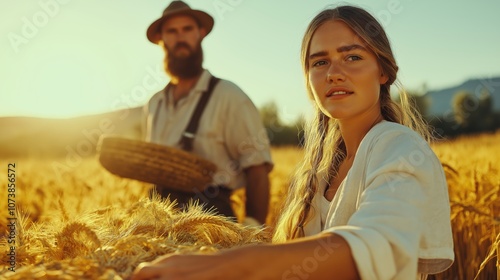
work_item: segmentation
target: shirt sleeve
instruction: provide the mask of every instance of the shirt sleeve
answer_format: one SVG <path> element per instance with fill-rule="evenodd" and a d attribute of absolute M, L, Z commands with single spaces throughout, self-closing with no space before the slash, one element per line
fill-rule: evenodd
<path fill-rule="evenodd" d="M 241 169 L 245 169 L 252 166 L 263 164 L 268 164 L 271 170 L 272 164 L 270 149 L 270 142 L 258 111 L 254 104 L 246 94 L 235 85 L 229 82 L 225 81 L 226 83 L 222 85 L 226 90 L 230 91 L 234 98 L 231 99 L 231 103 L 229 103 L 226 123 L 224 127 L 224 137 L 227 150 L 231 157 L 237 160 Z"/>
<path fill-rule="evenodd" d="M 449 202 L 446 196 L 442 194 L 442 189 L 447 189 L 446 182 L 438 181 L 437 186 L 433 179 L 440 175 L 442 167 L 430 148 L 416 137 L 405 133 L 389 135 L 383 135 L 373 146 L 372 150 L 366 160 L 365 188 L 358 201 L 357 209 L 345 226 L 335 227 L 327 230 L 343 237 L 349 244 L 360 275 L 362 279 L 415 279 L 418 269 L 419 250 L 423 234 L 427 225 L 425 209 L 433 202 L 432 196 L 441 196 L 439 201 L 444 209 L 449 209 Z M 440 221 L 445 229 L 449 227 L 449 212 L 445 212 L 443 217 Z"/>

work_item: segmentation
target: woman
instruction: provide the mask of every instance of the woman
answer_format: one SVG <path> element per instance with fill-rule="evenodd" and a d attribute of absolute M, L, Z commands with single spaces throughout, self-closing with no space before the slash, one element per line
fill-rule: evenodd
<path fill-rule="evenodd" d="M 306 140 L 306 157 L 298 171 L 286 202 L 286 206 L 277 226 L 273 245 L 256 245 L 224 251 L 214 255 L 165 256 L 150 264 L 142 264 L 131 279 L 426 279 L 427 275 L 444 271 L 454 260 L 447 187 L 443 171 L 439 161 L 426 142 L 429 137 L 425 124 L 408 103 L 403 92 L 400 106 L 390 99 L 390 86 L 395 82 L 398 69 L 389 42 L 381 25 L 367 12 L 359 8 L 347 6 L 322 11 L 310 23 L 303 40 L 301 57 L 308 91 L 316 106 L 316 117 L 308 128 Z"/>

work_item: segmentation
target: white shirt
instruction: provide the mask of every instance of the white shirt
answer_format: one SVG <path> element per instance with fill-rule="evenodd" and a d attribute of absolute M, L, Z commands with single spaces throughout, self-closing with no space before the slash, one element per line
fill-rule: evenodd
<path fill-rule="evenodd" d="M 326 185 L 324 186 L 322 186 L 323 191 L 323 195 L 321 197 L 320 207 L 321 223 L 321 230 L 324 230 L 324 227 L 326 223 L 326 219 L 328 215 L 329 209 L 330 211 L 331 202 L 325 198 L 324 193 L 325 193 Z M 336 189 L 340 189 L 344 184 L 345 180 L 342 180 L 342 181 L 338 188 Z"/>
<path fill-rule="evenodd" d="M 266 132 L 257 109 L 247 95 L 236 85 L 226 80 L 221 79 L 217 84 L 204 110 L 194 139 L 192 152 L 216 164 L 218 169 L 211 184 L 224 185 L 232 189 L 236 189 L 245 186 L 245 175 L 242 171 L 246 168 L 265 163 L 272 167 L 270 151 L 270 143 Z M 165 94 L 163 90 L 155 94 L 144 107 L 145 125 L 146 141 L 179 148 L 180 139 L 188 124 L 201 95 L 207 90 L 212 75 L 205 69 L 197 83 L 186 97 L 179 100 L 174 107 L 172 92 Z"/>
<path fill-rule="evenodd" d="M 434 274 L 445 270 L 453 263 L 454 257 L 448 193 L 446 179 L 440 162 L 425 140 L 409 128 L 395 123 L 383 121 L 372 128 L 363 139 L 357 151 L 351 168 L 330 204 L 323 231 L 338 234 L 346 240 L 350 247 L 361 278 L 378 280 L 393 279 L 397 280 L 418 279 L 425 279 L 427 274 Z M 312 201 L 313 209 L 309 222 L 303 227 L 307 237 L 322 231 L 320 210 L 327 179 L 326 173 L 318 174 L 319 185 L 318 192 Z"/>

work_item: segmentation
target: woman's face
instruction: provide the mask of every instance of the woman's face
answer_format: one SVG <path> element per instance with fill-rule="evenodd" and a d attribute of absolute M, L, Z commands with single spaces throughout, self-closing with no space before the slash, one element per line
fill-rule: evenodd
<path fill-rule="evenodd" d="M 380 106 L 379 101 L 380 85 L 387 82 L 387 77 L 382 73 L 375 55 L 355 32 L 342 21 L 331 20 L 322 24 L 314 33 L 310 43 L 308 60 L 309 74 L 309 81 L 316 103 L 325 115 L 339 120 L 356 119 L 363 119 L 369 120 L 380 116 Z"/>

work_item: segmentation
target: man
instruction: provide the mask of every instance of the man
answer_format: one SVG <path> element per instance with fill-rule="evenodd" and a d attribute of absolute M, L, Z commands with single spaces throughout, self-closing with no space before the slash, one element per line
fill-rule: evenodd
<path fill-rule="evenodd" d="M 165 51 L 165 69 L 171 81 L 165 89 L 155 94 L 145 106 L 146 141 L 182 148 L 181 139 L 203 95 L 212 92 L 202 112 L 198 127 L 193 139 L 191 152 L 215 163 L 218 169 L 210 186 L 202 193 L 184 193 L 161 186 L 156 186 L 156 190 L 161 196 L 176 199 L 182 206 L 192 198 L 206 204 L 206 208 L 215 207 L 219 213 L 230 217 L 235 215 L 232 211 L 229 198 L 233 190 L 246 186 L 246 222 L 250 224 L 258 223 L 264 224 L 268 209 L 269 195 L 269 181 L 268 174 L 272 167 L 269 142 L 257 109 L 245 93 L 234 84 L 226 80 L 219 80 L 210 91 L 212 76 L 209 71 L 202 68 L 203 54 L 201 43 L 205 36 L 209 34 L 214 24 L 213 18 L 205 12 L 192 9 L 182 1 L 173 1 L 165 10 L 160 18 L 151 24 L 147 31 L 147 37 L 152 43 L 159 44 Z"/>

